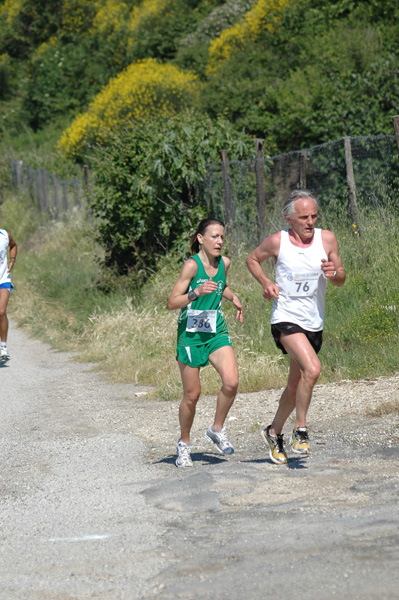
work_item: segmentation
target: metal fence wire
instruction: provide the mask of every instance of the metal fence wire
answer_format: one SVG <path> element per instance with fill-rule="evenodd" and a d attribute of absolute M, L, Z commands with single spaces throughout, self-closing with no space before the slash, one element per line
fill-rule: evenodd
<path fill-rule="evenodd" d="M 242 161 L 223 161 L 209 164 L 201 192 L 208 207 L 208 212 L 224 221 L 234 243 L 256 245 L 269 234 L 287 226 L 282 214 L 283 203 L 293 189 L 302 188 L 310 190 L 319 200 L 322 227 L 332 227 L 336 218 L 347 219 L 349 225 L 356 220 L 358 226 L 365 212 L 373 211 L 378 215 L 399 202 L 399 161 L 397 143 L 394 135 L 381 135 L 343 138 L 306 149 L 273 156 Z"/>
<path fill-rule="evenodd" d="M 263 156 L 263 140 L 256 140 L 256 158 L 243 161 L 228 161 L 226 151 L 221 152 L 222 161 L 208 165 L 206 175 L 199 189 L 200 194 L 209 214 L 224 220 L 229 238 L 234 244 L 251 246 L 258 245 L 268 234 L 288 226 L 282 215 L 282 208 L 285 200 L 294 188 L 307 188 L 317 197 L 320 207 L 320 227 L 334 228 L 338 219 L 349 226 L 354 223 L 360 228 L 363 216 L 373 210 L 378 218 L 383 218 L 388 209 L 399 209 L 399 116 L 394 118 L 398 131 L 396 135 L 346 137 L 309 148 L 268 157 Z M 89 181 L 88 168 L 85 164 L 82 176 L 69 181 L 58 179 L 55 174 L 47 172 L 45 168 L 33 169 L 19 160 L 10 159 L 12 181 L 16 187 L 26 189 L 39 210 L 53 218 L 62 218 L 73 209 L 82 209 L 86 203 Z"/>

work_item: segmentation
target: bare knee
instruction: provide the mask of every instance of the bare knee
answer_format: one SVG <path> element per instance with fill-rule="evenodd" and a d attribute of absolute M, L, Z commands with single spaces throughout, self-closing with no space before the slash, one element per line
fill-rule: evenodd
<path fill-rule="evenodd" d="M 321 371 L 321 364 L 319 360 L 317 358 L 317 361 L 315 361 L 304 370 L 303 374 L 303 378 L 309 382 L 310 384 L 315 385 L 320 375 Z"/>
<path fill-rule="evenodd" d="M 200 395 L 200 388 L 198 389 L 199 388 L 187 391 L 184 392 L 182 403 L 185 404 L 195 407 L 198 402 Z"/>
<path fill-rule="evenodd" d="M 236 376 L 231 376 L 228 378 L 223 380 L 223 384 L 222 388 L 224 392 L 227 396 L 234 396 L 237 392 L 239 380 L 238 382 L 238 375 Z"/>
<path fill-rule="evenodd" d="M 6 309 L 4 308 L 0 308 L 0 318 L 5 318 L 7 317 L 6 313 Z"/>

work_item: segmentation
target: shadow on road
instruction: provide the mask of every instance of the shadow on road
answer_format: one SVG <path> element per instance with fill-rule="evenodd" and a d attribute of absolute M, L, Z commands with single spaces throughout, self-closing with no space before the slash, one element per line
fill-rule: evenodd
<path fill-rule="evenodd" d="M 202 452 L 195 453 L 191 453 L 191 456 L 193 463 L 198 462 L 210 464 L 220 464 L 228 462 L 226 459 L 220 456 L 206 453 Z M 176 455 L 170 455 L 153 463 L 151 464 L 168 464 L 175 465 Z"/>

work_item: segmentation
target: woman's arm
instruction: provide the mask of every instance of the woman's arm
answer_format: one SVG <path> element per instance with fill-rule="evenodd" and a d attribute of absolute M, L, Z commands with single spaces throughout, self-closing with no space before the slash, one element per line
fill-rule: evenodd
<path fill-rule="evenodd" d="M 197 264 L 194 259 L 188 259 L 183 266 L 180 276 L 173 289 L 169 297 L 168 306 L 169 310 L 174 310 L 182 308 L 194 301 L 188 297 L 187 289 L 197 272 Z M 217 288 L 217 283 L 210 279 L 194 290 L 197 297 L 214 292 Z"/>
<path fill-rule="evenodd" d="M 240 322 L 243 322 L 243 308 L 241 303 L 238 298 L 226 284 L 226 285 L 223 291 L 222 297 L 227 300 L 231 301 L 237 310 L 236 317 Z M 226 278 L 227 276 L 227 272 L 229 268 L 231 263 L 230 259 L 226 257 L 222 257 L 224 263 Z"/>

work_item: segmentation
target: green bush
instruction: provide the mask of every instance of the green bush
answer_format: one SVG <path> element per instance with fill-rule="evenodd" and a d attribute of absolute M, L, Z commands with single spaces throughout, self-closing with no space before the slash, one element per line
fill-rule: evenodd
<path fill-rule="evenodd" d="M 83 106 L 108 82 L 109 77 L 116 73 L 116 68 L 108 70 L 101 59 L 91 38 L 78 39 L 77 35 L 68 35 L 69 38 L 53 39 L 51 43 L 43 45 L 32 55 L 28 65 L 28 71 L 23 106 L 29 116 L 29 124 L 35 131 L 51 121 L 55 117 L 76 113 Z M 82 83 L 76 85 L 77 80 Z"/>
<path fill-rule="evenodd" d="M 186 0 L 164 0 L 160 5 L 160 9 L 154 10 L 142 11 L 139 17 L 133 20 L 130 33 L 131 38 L 128 42 L 129 48 L 130 62 L 136 60 L 149 57 L 170 60 L 175 55 L 177 47 L 178 40 L 193 27 L 192 15 Z"/>
<path fill-rule="evenodd" d="M 8 97 L 10 93 L 11 89 L 11 82 L 13 78 L 13 72 L 10 57 L 6 54 L 1 54 L 0 57 L 0 101 Z"/>
<path fill-rule="evenodd" d="M 10 3 L 1 7 L 0 19 L 0 52 L 6 52 L 11 56 L 15 58 L 27 58 L 34 48 L 35 48 L 55 34 L 62 23 L 63 5 L 63 0 L 21 0 L 19 8 L 12 7 Z"/>
<path fill-rule="evenodd" d="M 254 142 L 242 134 L 237 134 L 227 122 L 221 119 L 213 121 L 203 115 L 190 112 L 182 113 L 167 120 L 148 121 L 132 124 L 113 135 L 107 146 L 96 148 L 96 182 L 100 189 L 93 202 L 92 209 L 95 215 L 100 218 L 101 242 L 106 250 L 106 264 L 116 266 L 122 273 L 131 269 L 146 272 L 153 267 L 157 257 L 166 253 L 178 243 L 181 236 L 187 233 L 207 211 L 206 202 L 200 195 L 197 188 L 205 173 L 207 163 L 219 159 L 219 150 L 228 149 L 230 159 L 237 159 L 249 154 Z"/>
<path fill-rule="evenodd" d="M 231 0 L 223 3 L 212 3 L 217 5 L 213 7 L 209 14 L 203 14 L 194 31 L 181 37 L 178 41 L 175 60 L 182 68 L 186 68 L 205 78 L 206 67 L 208 56 L 208 46 L 210 41 L 220 35 L 223 30 L 228 28 L 235 24 L 254 4 L 256 0 Z M 205 8 L 204 4 L 213 4 L 211 3 L 201 3 L 202 13 L 203 13 Z"/>
<path fill-rule="evenodd" d="M 94 3 L 87 3 L 86 10 L 73 13 L 74 2 L 68 2 L 68 12 L 65 20 L 56 35 L 31 52 L 28 62 L 28 70 L 23 105 L 29 117 L 29 124 L 35 131 L 59 115 L 74 114 L 88 103 L 114 77 L 133 62 L 141 58 L 154 57 L 165 60 L 174 56 L 178 39 L 194 26 L 193 15 L 189 9 L 191 4 L 197 4 L 189 0 L 171 0 L 165 3 L 164 10 L 149 11 L 140 18 L 132 19 L 132 8 L 123 3 L 117 4 L 117 8 L 121 11 L 117 22 L 106 14 L 94 11 Z"/>
<path fill-rule="evenodd" d="M 206 75 L 210 42 L 238 21 L 258 0 L 132 0 L 128 3 L 122 0 L 81 2 L 77 0 L 16 0 L 0 3 L 0 101 L 11 99 L 22 106 L 9 114 L 15 131 L 28 124 L 36 131 L 61 116 L 74 117 L 114 77 L 138 59 L 154 57 L 162 61 L 174 61 L 184 69 L 197 73 L 206 82 L 202 94 L 203 109 L 213 118 L 222 116 L 230 121 L 238 131 L 243 129 L 250 135 L 266 138 L 269 150 L 275 153 L 320 143 L 344 135 L 360 135 L 391 132 L 391 116 L 398 112 L 399 30 L 395 24 L 399 16 L 399 6 L 396 0 L 296 0 L 288 3 L 282 12 L 278 28 L 274 32 L 264 31 L 254 40 L 247 40 L 244 49 L 234 51 L 219 71 Z"/>
<path fill-rule="evenodd" d="M 247 133 L 268 139 L 269 147 L 284 151 L 309 146 L 346 135 L 360 135 L 392 132 L 391 116 L 399 111 L 399 75 L 398 29 L 384 21 L 384 10 L 378 10 L 376 2 L 327 2 L 319 0 L 302 0 L 291 4 L 285 9 L 280 29 L 272 33 L 264 32 L 261 38 L 247 44 L 243 50 L 237 50 L 223 65 L 223 69 L 210 75 L 202 95 L 204 108 L 212 116 L 222 115 Z"/>

